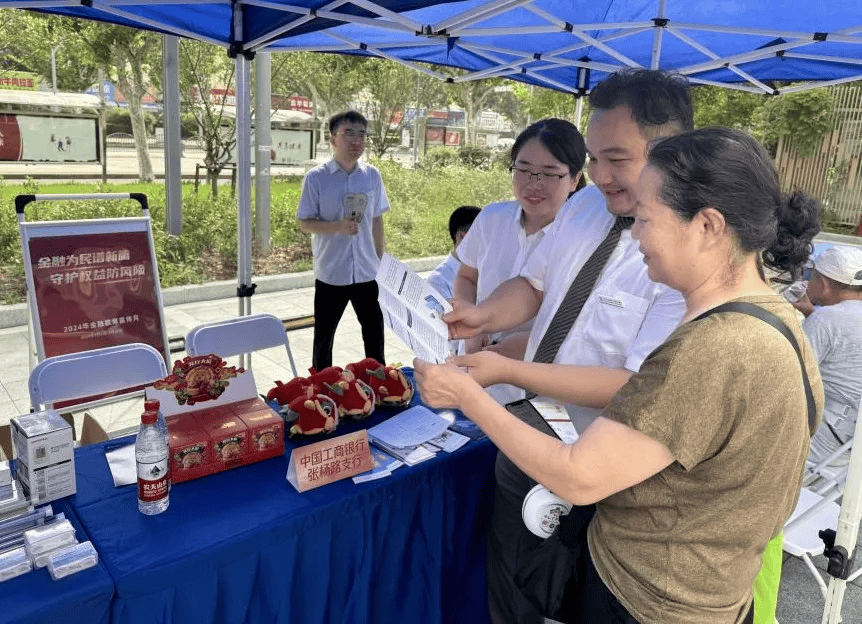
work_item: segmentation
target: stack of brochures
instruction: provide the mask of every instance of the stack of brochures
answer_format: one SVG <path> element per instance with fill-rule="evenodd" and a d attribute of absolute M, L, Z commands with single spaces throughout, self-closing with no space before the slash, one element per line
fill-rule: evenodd
<path fill-rule="evenodd" d="M 454 420 L 454 414 L 450 411 L 436 413 L 425 406 L 415 406 L 368 430 L 369 439 L 373 445 L 390 456 L 408 465 L 414 465 L 433 457 L 440 451 L 452 452 L 467 442 L 471 438 L 449 429 Z"/>

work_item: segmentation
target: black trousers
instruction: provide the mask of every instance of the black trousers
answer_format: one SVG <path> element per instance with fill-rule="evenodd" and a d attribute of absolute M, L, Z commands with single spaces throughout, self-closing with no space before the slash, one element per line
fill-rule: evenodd
<path fill-rule="evenodd" d="M 521 509 L 524 497 L 536 484 L 500 451 L 495 466 L 495 488 L 487 557 L 488 597 L 491 619 L 494 624 L 542 624 L 544 615 L 536 610 L 520 591 L 514 580 L 520 557 L 540 544 L 542 539 L 532 534 L 523 523 Z M 575 578 L 567 586 L 564 612 L 556 616 L 558 620 L 568 624 L 633 624 L 637 622 L 607 587 L 597 574 L 584 539 L 579 555 Z M 752 604 L 742 624 L 752 624 L 754 609 Z M 588 508 L 575 507 L 571 512 L 582 514 L 587 522 Z"/>
<path fill-rule="evenodd" d="M 365 282 L 342 286 L 331 285 L 316 279 L 315 283 L 314 312 L 315 321 L 313 343 L 312 366 L 319 371 L 332 365 L 332 354 L 335 332 L 348 303 L 351 303 L 361 327 L 364 346 L 365 357 L 373 357 L 384 365 L 384 328 L 383 317 L 378 301 L 378 286 L 376 281 Z M 347 362 L 338 364 L 343 367 Z"/>
<path fill-rule="evenodd" d="M 527 552 L 539 546 L 543 540 L 530 532 L 523 523 L 521 509 L 524 497 L 536 484 L 500 451 L 497 457 L 495 468 L 495 488 L 487 560 L 489 610 L 493 624 L 542 624 L 545 614 L 536 610 L 520 591 L 514 580 L 520 559 Z M 566 591 L 568 597 L 563 621 L 567 623 L 604 624 L 636 624 L 636 622 L 598 576 L 584 541 L 577 567 L 577 575 Z M 572 513 L 592 514 L 593 508 L 574 508 Z"/>

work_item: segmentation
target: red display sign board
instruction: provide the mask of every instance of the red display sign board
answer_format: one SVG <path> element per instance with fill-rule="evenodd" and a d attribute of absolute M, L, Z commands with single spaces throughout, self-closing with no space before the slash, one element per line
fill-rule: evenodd
<path fill-rule="evenodd" d="M 32 273 L 33 285 L 31 292 L 35 297 L 43 352 L 42 357 L 46 357 L 135 342 L 149 344 L 164 354 L 165 344 L 156 273 L 151 253 L 148 232 L 138 231 L 31 238 L 27 252 Z"/>

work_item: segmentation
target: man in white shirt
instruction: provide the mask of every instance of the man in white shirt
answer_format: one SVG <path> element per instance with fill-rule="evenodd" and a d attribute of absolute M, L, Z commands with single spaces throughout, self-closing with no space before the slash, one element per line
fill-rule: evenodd
<path fill-rule="evenodd" d="M 684 314 L 684 303 L 679 293 L 649 280 L 643 258 L 628 229 L 623 232 L 575 322 L 553 359 L 553 364 L 532 363 L 536 350 L 576 275 L 610 229 L 616 218 L 635 216 L 635 186 L 646 161 L 649 140 L 693 129 L 692 108 L 687 83 L 680 77 L 649 70 L 625 70 L 609 76 L 589 94 L 593 111 L 586 137 L 590 178 L 595 186 L 584 189 L 570 199 L 543 240 L 532 253 L 520 276 L 505 282 L 477 307 L 456 301 L 453 312 L 443 318 L 449 323 L 451 338 L 465 338 L 479 333 L 503 330 L 535 317 L 523 362 L 502 359 L 498 354 L 482 353 L 459 359 L 460 364 L 474 357 L 474 376 L 484 385 L 506 382 L 564 403 L 577 430 L 583 430 L 639 367 L 648 354 L 672 332 Z M 513 579 L 521 556 L 541 540 L 527 530 L 521 518 L 521 502 L 535 483 L 500 452 L 497 458 L 495 491 L 488 559 L 489 606 L 494 624 L 542 622 L 542 616 L 521 594 Z"/>
<path fill-rule="evenodd" d="M 452 250 L 447 258 L 436 267 L 427 278 L 427 282 L 448 300 L 453 298 L 453 287 L 461 262 L 458 255 L 458 249 L 461 242 L 465 237 L 481 209 L 475 206 L 459 206 L 450 215 L 448 227 L 453 246 Z"/>
<path fill-rule="evenodd" d="M 825 393 L 824 420 L 812 436 L 809 453 L 809 465 L 814 465 L 826 459 L 854 436 L 859 403 L 862 398 L 862 248 L 835 246 L 825 250 L 814 259 L 814 266 L 805 296 L 793 304 L 807 317 L 802 326 L 817 357 Z M 835 463 L 847 462 L 846 455 L 837 457 Z"/>
<path fill-rule="evenodd" d="M 352 305 L 362 329 L 365 355 L 384 363 L 384 327 L 382 314 L 378 301 L 377 270 L 384 248 L 383 214 L 390 208 L 379 170 L 359 160 L 364 151 L 367 134 L 367 121 L 359 112 L 347 111 L 333 116 L 329 121 L 330 139 L 334 152 L 333 159 L 309 171 L 305 177 L 297 213 L 301 231 L 312 234 L 312 246 L 315 273 L 314 326 L 312 365 L 317 371 L 332 365 L 332 351 L 336 328 L 349 301 Z"/>

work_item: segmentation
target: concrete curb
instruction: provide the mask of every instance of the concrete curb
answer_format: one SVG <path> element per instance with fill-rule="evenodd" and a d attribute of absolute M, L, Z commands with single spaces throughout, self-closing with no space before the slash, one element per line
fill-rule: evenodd
<path fill-rule="evenodd" d="M 163 306 L 169 306 L 218 299 L 228 299 L 236 296 L 237 281 L 233 280 L 226 280 L 166 288 L 162 292 Z M 268 293 L 314 286 L 314 275 L 312 270 L 303 272 L 278 275 L 253 277 L 253 282 L 257 284 L 256 293 Z M 22 326 L 28 325 L 28 305 L 24 303 L 9 305 L 0 305 L 0 329 Z M 446 256 L 429 257 L 405 260 L 404 262 L 418 272 L 428 271 L 444 260 Z"/>

